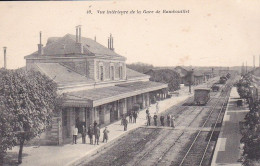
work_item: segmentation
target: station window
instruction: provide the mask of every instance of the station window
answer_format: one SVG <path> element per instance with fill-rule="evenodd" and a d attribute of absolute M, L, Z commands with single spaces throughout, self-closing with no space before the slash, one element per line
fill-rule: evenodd
<path fill-rule="evenodd" d="M 110 66 L 110 79 L 113 80 L 114 80 L 114 66 Z"/>
<path fill-rule="evenodd" d="M 122 79 L 123 79 L 123 68 L 120 64 L 119 71 L 119 78 Z"/>
<path fill-rule="evenodd" d="M 100 80 L 103 81 L 104 81 L 104 74 L 103 65 L 101 65 L 100 68 Z"/>

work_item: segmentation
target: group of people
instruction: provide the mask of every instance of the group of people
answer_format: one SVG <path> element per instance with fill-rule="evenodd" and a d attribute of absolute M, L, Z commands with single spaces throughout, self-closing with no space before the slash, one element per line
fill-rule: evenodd
<path fill-rule="evenodd" d="M 137 111 L 130 111 L 129 114 L 129 122 L 132 123 L 136 123 L 136 118 L 137 120 L 138 115 Z"/>
<path fill-rule="evenodd" d="M 81 133 L 82 137 L 82 143 L 85 144 L 86 142 L 86 136 L 87 134 L 90 140 L 90 145 L 95 144 L 99 145 L 100 131 L 100 126 L 95 120 L 94 123 L 89 125 L 89 126 L 87 129 L 83 124 Z M 130 111 L 128 115 L 129 117 L 129 123 L 136 123 L 136 120 L 138 116 L 138 112 L 136 111 Z M 168 114 L 166 117 L 167 121 L 167 126 L 172 127 L 174 127 L 174 118 L 172 115 Z M 158 101 L 156 104 L 156 112 L 155 112 L 153 117 L 154 121 L 154 126 L 157 126 L 157 122 L 159 109 Z M 152 117 L 149 111 L 149 107 L 148 109 L 147 107 L 146 112 L 147 126 L 150 126 L 151 124 Z M 125 126 L 124 127 L 124 131 L 128 131 L 127 130 L 128 121 L 125 115 L 123 117 L 122 115 L 121 125 Z M 76 125 L 73 130 L 73 143 L 77 144 L 78 127 L 77 129 Z M 107 142 L 109 130 L 108 130 L 106 126 L 105 129 L 103 131 L 103 142 Z M 164 120 L 165 118 L 162 114 L 160 117 L 161 126 L 165 126 Z M 93 136 L 95 140 L 93 141 Z"/>
<path fill-rule="evenodd" d="M 93 135 L 94 137 L 94 144 L 97 145 L 95 144 L 99 145 L 100 131 L 100 124 L 99 126 L 95 120 L 93 124 L 93 126 L 91 123 L 87 129 L 83 124 L 81 133 L 82 139 L 82 143 L 85 144 L 86 142 L 86 136 L 87 134 L 90 140 L 90 144 L 93 145 Z M 73 144 L 77 144 L 77 137 L 78 133 L 78 129 L 75 125 L 75 128 L 73 130 Z M 108 135 L 109 131 L 106 126 L 105 129 L 103 131 L 103 142 L 107 142 L 108 138 Z"/>
<path fill-rule="evenodd" d="M 136 118 L 137 120 L 138 115 L 137 111 L 131 111 L 128 113 L 129 119 L 129 122 L 127 119 L 125 115 L 122 116 L 121 125 L 125 126 L 124 127 L 124 131 L 127 131 L 127 128 L 128 122 L 131 123 L 136 123 Z"/>
<path fill-rule="evenodd" d="M 174 117 L 172 115 L 168 114 L 166 117 L 167 126 L 170 127 L 174 127 Z M 147 126 L 150 126 L 151 125 L 151 121 L 152 117 L 149 111 L 149 109 L 147 109 L 146 112 Z M 154 126 L 157 126 L 157 121 L 158 117 L 157 112 L 158 114 L 157 110 L 154 114 L 153 118 L 154 120 Z M 166 118 L 162 115 L 161 114 L 160 119 L 161 126 L 165 126 L 164 119 Z"/>

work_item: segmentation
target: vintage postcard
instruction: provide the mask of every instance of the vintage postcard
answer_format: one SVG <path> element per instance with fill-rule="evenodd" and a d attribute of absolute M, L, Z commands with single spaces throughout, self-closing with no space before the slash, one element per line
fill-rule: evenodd
<path fill-rule="evenodd" d="M 259 100 L 260 72 L 260 1 L 232 0 L 228 1 L 222 0 L 205 1 L 199 0 L 184 1 L 180 0 L 94 0 L 90 1 L 0 1 L 0 165 L 49 166 L 72 166 L 76 165 L 107 166 L 147 166 L 154 165 L 175 166 L 242 165 L 253 166 L 260 165 L 260 104 Z"/>

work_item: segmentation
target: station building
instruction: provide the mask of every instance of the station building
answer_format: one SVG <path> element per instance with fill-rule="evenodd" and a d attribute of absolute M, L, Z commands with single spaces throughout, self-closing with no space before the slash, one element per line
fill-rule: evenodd
<path fill-rule="evenodd" d="M 190 67 L 177 66 L 174 70 L 179 73 L 181 78 L 180 80 L 181 84 L 188 86 L 191 81 L 191 85 L 196 85 L 201 84 L 205 82 L 214 77 L 213 72 L 214 71 L 211 71 L 195 70 Z"/>
<path fill-rule="evenodd" d="M 108 39 L 108 48 L 89 38 L 81 37 L 81 26 L 76 26 L 76 35 L 68 34 L 62 37 L 52 37 L 48 39 L 45 48 L 41 42 L 41 32 L 40 35 L 40 44 L 38 44 L 38 50 L 30 55 L 25 56 L 27 70 L 33 69 L 41 72 L 58 84 L 58 93 L 64 96 L 63 108 L 61 112 L 57 117 L 53 117 L 52 126 L 46 129 L 46 132 L 42 133 L 39 139 L 37 137 L 37 143 L 51 145 L 49 144 L 58 145 L 67 143 L 72 141 L 72 130 L 76 125 L 81 131 L 82 125 L 87 126 L 95 121 L 102 126 L 109 124 L 119 119 L 133 109 L 136 105 L 141 108 L 145 108 L 151 104 L 151 99 L 155 98 L 159 100 L 166 98 L 167 92 L 167 84 L 149 81 L 150 76 L 137 72 L 126 67 L 126 58 L 116 53 L 114 49 L 112 35 Z"/>

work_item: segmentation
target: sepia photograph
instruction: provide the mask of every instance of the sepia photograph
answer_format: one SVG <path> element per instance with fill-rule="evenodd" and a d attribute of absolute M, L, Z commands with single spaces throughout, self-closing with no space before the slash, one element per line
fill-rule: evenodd
<path fill-rule="evenodd" d="M 193 0 L 93 0 L 59 1 L 0 1 L 0 166 L 206 166 L 260 166 L 260 9 L 260 1 L 232 0 L 215 0 L 209 1 Z"/>

